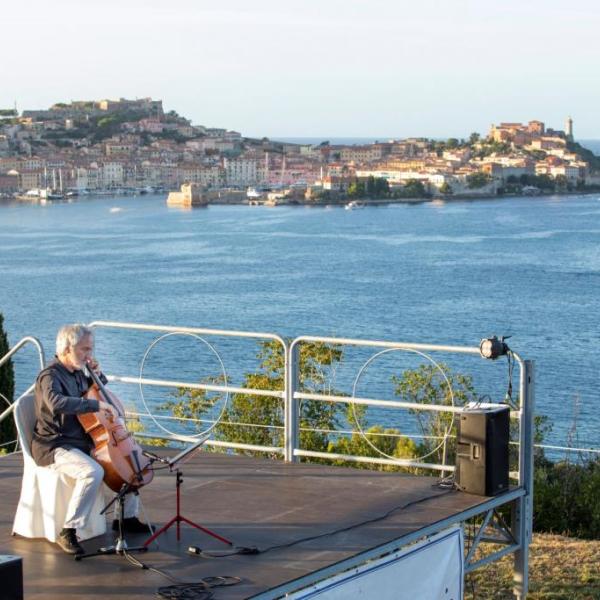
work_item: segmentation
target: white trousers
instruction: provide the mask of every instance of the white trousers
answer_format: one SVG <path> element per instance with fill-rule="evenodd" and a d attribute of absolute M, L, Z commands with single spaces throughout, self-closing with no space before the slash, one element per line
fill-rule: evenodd
<path fill-rule="evenodd" d="M 103 483 L 104 471 L 100 464 L 80 450 L 73 448 L 57 448 L 55 451 L 53 469 L 74 480 L 75 486 L 66 512 L 64 528 L 80 528 L 85 526 L 88 519 L 97 494 Z M 137 494 L 127 493 L 124 500 L 124 518 L 137 516 L 139 508 L 139 498 Z M 105 486 L 104 495 L 109 496 L 115 493 Z"/>

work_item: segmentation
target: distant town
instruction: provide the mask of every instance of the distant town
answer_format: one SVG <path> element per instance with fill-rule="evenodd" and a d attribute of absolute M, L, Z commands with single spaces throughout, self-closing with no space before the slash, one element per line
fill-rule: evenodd
<path fill-rule="evenodd" d="M 418 138 L 379 141 L 365 145 L 337 145 L 324 141 L 318 145 L 286 143 L 247 137 L 236 131 L 194 124 L 174 111 L 164 112 L 162 101 L 149 98 L 131 99 L 62 102 L 42 110 L 0 109 L 0 197 L 24 200 L 55 199 L 84 194 L 139 194 L 180 190 L 170 196 L 174 203 L 188 204 L 225 203 L 283 204 L 290 203 L 329 203 L 355 201 L 386 201 L 451 197 L 474 197 L 518 194 L 567 193 L 600 190 L 600 159 L 574 141 L 573 121 L 567 117 L 563 130 L 556 130 L 535 119 L 525 124 L 508 122 L 492 125 L 486 136 L 474 132 L 464 139 L 437 140 Z"/>

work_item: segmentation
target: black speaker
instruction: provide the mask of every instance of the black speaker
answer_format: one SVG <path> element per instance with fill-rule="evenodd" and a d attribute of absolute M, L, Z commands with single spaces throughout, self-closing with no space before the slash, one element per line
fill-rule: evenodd
<path fill-rule="evenodd" d="M 508 490 L 509 474 L 509 441 L 510 411 L 507 405 L 489 405 L 485 407 L 468 408 L 461 414 L 459 419 L 456 463 L 456 482 L 460 490 L 470 493 L 485 496 L 493 496 Z"/>
<path fill-rule="evenodd" d="M 0 596 L 3 600 L 23 600 L 23 585 L 22 562 L 21 557 L 10 555 L 0 555 L 0 580 L 2 588 Z"/>

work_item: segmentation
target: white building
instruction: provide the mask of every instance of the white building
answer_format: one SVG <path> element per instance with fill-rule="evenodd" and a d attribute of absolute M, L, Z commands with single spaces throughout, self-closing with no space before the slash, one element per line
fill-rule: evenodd
<path fill-rule="evenodd" d="M 122 163 L 112 162 L 108 162 L 103 164 L 100 169 L 101 185 L 103 187 L 109 187 L 124 185 L 124 169 Z"/>
<path fill-rule="evenodd" d="M 224 161 L 225 176 L 227 185 L 241 186 L 252 185 L 258 183 L 258 177 L 259 161 L 255 159 L 237 158 L 233 159 L 225 158 Z"/>

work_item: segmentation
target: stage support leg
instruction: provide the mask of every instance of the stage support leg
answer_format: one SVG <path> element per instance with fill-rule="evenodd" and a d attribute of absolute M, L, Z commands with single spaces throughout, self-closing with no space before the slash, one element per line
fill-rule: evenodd
<path fill-rule="evenodd" d="M 528 592 L 529 547 L 532 536 L 534 453 L 535 366 L 534 361 L 526 360 L 521 375 L 520 387 L 521 409 L 521 415 L 519 437 L 519 463 L 520 485 L 525 489 L 525 495 L 516 500 L 513 506 L 512 517 L 512 530 L 520 546 L 514 555 L 513 588 L 513 597 L 517 600 L 525 600 Z"/>

